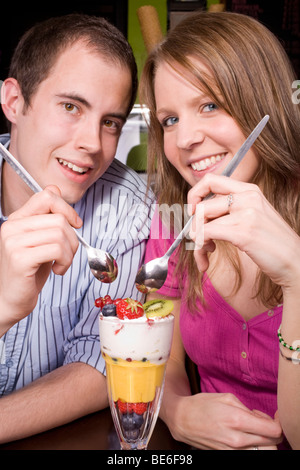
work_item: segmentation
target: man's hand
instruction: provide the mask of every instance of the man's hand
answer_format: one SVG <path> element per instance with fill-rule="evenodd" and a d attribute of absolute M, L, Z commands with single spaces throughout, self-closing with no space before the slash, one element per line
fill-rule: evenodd
<path fill-rule="evenodd" d="M 14 324 L 29 314 L 35 306 L 40 292 L 52 269 L 55 274 L 63 275 L 71 264 L 78 247 L 78 241 L 75 233 L 71 226 L 79 228 L 82 222 L 73 208 L 61 198 L 59 189 L 52 185 L 40 193 L 36 194 L 21 208 L 10 215 L 7 221 L 2 224 L 0 235 L 0 336 Z"/>

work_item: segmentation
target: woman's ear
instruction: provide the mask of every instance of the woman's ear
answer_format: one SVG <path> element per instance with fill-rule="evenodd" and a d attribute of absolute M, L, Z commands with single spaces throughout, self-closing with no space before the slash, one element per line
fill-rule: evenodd
<path fill-rule="evenodd" d="M 22 110 L 24 105 L 24 101 L 19 84 L 17 80 L 13 78 L 7 78 L 3 83 L 1 89 L 1 103 L 3 111 L 7 119 L 12 123 L 16 123 L 17 115 L 21 108 Z"/>

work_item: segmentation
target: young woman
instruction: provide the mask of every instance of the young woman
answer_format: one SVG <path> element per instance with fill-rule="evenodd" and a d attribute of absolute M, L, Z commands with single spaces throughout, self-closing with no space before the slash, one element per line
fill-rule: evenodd
<path fill-rule="evenodd" d="M 198 208 L 190 236 L 196 243 L 195 252 L 183 241 L 169 263 L 168 277 L 162 289 L 151 296 L 173 297 L 177 322 L 169 365 L 161 414 L 175 438 L 202 449 L 255 449 L 300 448 L 300 361 L 297 350 L 297 339 L 300 346 L 300 193 L 299 189 L 300 163 L 300 107 L 292 103 L 292 85 L 296 77 L 281 45 L 271 32 L 254 19 L 239 14 L 196 12 L 176 27 L 148 58 L 141 82 L 141 100 L 150 108 L 149 151 L 149 168 L 150 180 L 154 176 L 158 204 L 189 206 L 191 214 Z M 248 135 L 266 113 L 271 119 L 230 179 L 220 175 Z M 191 394 L 185 367 L 185 351 L 198 367 L 201 393 Z M 172 241 L 154 236 L 148 242 L 147 260 L 162 256 Z M 210 191 L 217 196 L 207 201 L 200 202 Z"/>

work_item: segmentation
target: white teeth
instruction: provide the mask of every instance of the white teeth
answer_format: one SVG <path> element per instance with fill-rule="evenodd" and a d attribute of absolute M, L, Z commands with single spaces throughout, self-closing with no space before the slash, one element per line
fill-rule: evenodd
<path fill-rule="evenodd" d="M 193 170 L 199 171 L 204 170 L 211 166 L 217 162 L 221 161 L 225 157 L 226 153 L 222 154 L 210 157 L 211 158 L 206 158 L 197 162 L 191 164 Z"/>
<path fill-rule="evenodd" d="M 82 174 L 88 171 L 88 168 L 80 167 L 79 167 L 75 165 L 70 162 L 68 162 L 62 159 L 58 159 L 59 163 L 65 166 L 66 166 L 74 171 Z"/>

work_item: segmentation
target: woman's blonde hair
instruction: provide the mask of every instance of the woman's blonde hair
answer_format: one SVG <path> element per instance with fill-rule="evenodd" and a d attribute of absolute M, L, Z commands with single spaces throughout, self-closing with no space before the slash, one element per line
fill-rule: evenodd
<path fill-rule="evenodd" d="M 296 77 L 285 51 L 278 40 L 267 28 L 251 17 L 228 12 L 214 13 L 199 11 L 186 18 L 169 33 L 164 41 L 149 55 L 144 68 L 140 84 L 140 101 L 150 108 L 148 164 L 149 181 L 153 182 L 159 204 L 164 203 L 171 205 L 175 203 L 186 204 L 189 185 L 169 162 L 163 153 L 163 131 L 157 119 L 154 90 L 154 84 L 157 67 L 162 63 L 167 63 L 173 67 L 184 68 L 194 84 L 230 115 L 238 123 L 246 138 L 265 114 L 270 114 L 270 121 L 256 142 L 255 147 L 261 159 L 260 168 L 253 182 L 259 185 L 267 199 L 296 232 L 300 234 L 299 199 L 300 153 L 300 107 L 292 103 L 292 84 Z M 196 296 L 202 296 L 201 282 L 195 284 L 195 275 L 197 271 L 192 251 L 186 251 L 182 242 L 180 256 L 179 269 L 187 268 L 190 279 L 188 296 L 190 305 L 195 305 Z M 273 284 L 264 274 L 260 272 L 257 285 L 257 294 L 264 304 L 269 307 L 280 303 L 282 294 L 280 287 Z M 230 258 L 236 269 L 238 287 L 240 276 L 238 258 L 233 256 L 236 252 L 231 245 L 220 243 L 223 250 Z M 205 77 L 199 68 L 199 62 L 203 63 L 211 73 Z"/>

